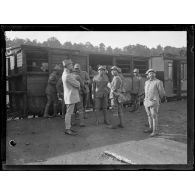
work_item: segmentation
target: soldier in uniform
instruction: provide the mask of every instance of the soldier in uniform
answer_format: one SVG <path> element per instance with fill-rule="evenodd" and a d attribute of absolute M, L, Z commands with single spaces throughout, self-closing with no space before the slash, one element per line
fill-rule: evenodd
<path fill-rule="evenodd" d="M 142 95 L 143 91 L 143 82 L 142 78 L 139 74 L 139 69 L 135 68 L 133 71 L 132 84 L 131 94 L 132 106 L 132 110 L 131 108 L 130 112 L 136 111 L 139 108 L 140 104 L 140 96 Z"/>
<path fill-rule="evenodd" d="M 98 74 L 98 72 L 94 70 L 93 70 L 91 66 L 89 66 L 89 75 L 90 79 L 89 88 L 89 100 L 91 105 L 92 103 L 93 110 L 93 112 L 95 107 L 94 106 L 94 102 L 92 98 L 92 84 L 94 76 Z"/>
<path fill-rule="evenodd" d="M 122 92 L 125 92 L 125 85 L 124 87 L 125 81 L 125 77 L 123 76 L 121 68 L 118 67 L 118 76 L 121 78 L 122 82 L 122 87 L 121 85 L 122 89 L 121 88 Z"/>
<path fill-rule="evenodd" d="M 84 91 L 82 100 L 83 100 L 84 116 L 84 118 L 88 118 L 86 116 L 86 111 L 87 105 L 89 101 L 89 95 L 90 93 L 89 88 L 90 80 L 89 75 L 86 71 L 82 71 L 80 65 L 81 64 L 75 64 L 74 68 L 76 72 L 78 72 L 83 81 L 85 89 Z"/>
<path fill-rule="evenodd" d="M 114 129 L 119 128 L 124 128 L 123 113 L 122 107 L 122 103 L 119 103 L 118 98 L 118 92 L 119 94 L 122 90 L 122 80 L 119 75 L 120 70 L 119 70 L 117 66 L 113 66 L 111 69 L 111 72 L 113 76 L 113 79 L 109 86 L 111 90 L 110 93 L 111 104 L 113 113 L 113 117 L 114 117 L 112 121 L 112 125 L 111 125 L 108 127 Z M 119 125 L 118 122 L 117 117 L 119 120 Z"/>
<path fill-rule="evenodd" d="M 109 90 L 107 86 L 107 85 L 109 81 L 107 75 L 105 74 L 106 68 L 105 70 L 105 66 L 99 66 L 98 70 L 98 74 L 94 76 L 92 84 L 92 99 L 93 99 L 95 103 L 95 107 L 96 123 L 98 126 L 99 122 L 99 113 L 101 109 L 103 110 L 104 122 L 104 123 L 108 125 L 109 124 L 107 115 L 108 99 Z"/>
<path fill-rule="evenodd" d="M 145 95 L 144 104 L 146 112 L 148 117 L 149 129 L 144 131 L 145 132 L 153 132 L 149 135 L 151 136 L 153 136 L 157 135 L 158 125 L 158 113 L 161 99 L 165 97 L 165 92 L 162 81 L 156 79 L 156 75 L 154 70 L 153 69 L 149 69 L 146 73 L 148 75 L 149 81 L 148 79 L 145 83 Z"/>
<path fill-rule="evenodd" d="M 84 106 L 83 104 L 84 100 L 83 100 L 85 92 L 85 87 L 84 82 L 81 76 L 80 70 L 78 64 L 75 64 L 73 72 L 73 76 L 74 75 L 76 80 L 79 81 L 80 85 L 79 95 L 80 97 L 80 102 L 76 103 L 75 106 L 75 116 L 78 111 L 80 126 L 80 127 L 84 127 L 85 126 L 84 121 Z"/>
<path fill-rule="evenodd" d="M 52 116 L 48 116 L 50 115 L 48 114 L 50 105 L 53 103 L 53 115 L 54 117 L 57 116 L 57 106 L 58 102 L 57 93 L 56 85 L 58 80 L 60 77 L 61 67 L 58 65 L 56 65 L 53 70 L 53 71 L 49 76 L 48 83 L 46 89 L 47 102 L 45 108 L 44 113 L 44 117 L 47 118 Z"/>
<path fill-rule="evenodd" d="M 80 85 L 79 81 L 76 80 L 74 75 L 71 73 L 73 69 L 73 63 L 71 59 L 66 59 L 62 61 L 64 68 L 64 70 L 62 75 L 62 79 L 64 91 L 64 101 L 66 106 L 65 125 L 65 134 L 70 135 L 76 135 L 77 133 L 72 129 L 71 124 L 71 119 L 74 109 L 76 103 L 80 102 L 79 89 L 80 91 Z"/>

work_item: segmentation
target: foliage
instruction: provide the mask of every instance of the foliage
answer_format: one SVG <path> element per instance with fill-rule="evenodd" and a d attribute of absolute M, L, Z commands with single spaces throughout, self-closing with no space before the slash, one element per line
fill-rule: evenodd
<path fill-rule="evenodd" d="M 179 55 L 186 56 L 186 47 L 179 48 L 168 46 L 164 47 L 164 48 L 160 45 L 159 45 L 155 48 L 151 48 L 151 49 L 144 45 L 136 44 L 137 45 L 132 45 L 130 44 L 122 48 L 113 48 L 110 46 L 106 47 L 105 43 L 100 43 L 99 46 L 95 46 L 89 42 L 83 43 L 73 43 L 69 41 L 66 42 L 62 44 L 60 42 L 56 37 L 51 37 L 42 43 L 37 41 L 36 39 L 32 41 L 29 39 L 24 39 L 16 38 L 12 40 L 6 37 L 6 47 L 18 46 L 19 45 L 24 44 L 37 46 L 48 47 L 59 48 L 72 49 L 88 51 L 93 52 L 98 52 L 110 54 L 124 54 L 142 56 L 160 55 L 163 53 L 168 53 L 174 55 Z"/>

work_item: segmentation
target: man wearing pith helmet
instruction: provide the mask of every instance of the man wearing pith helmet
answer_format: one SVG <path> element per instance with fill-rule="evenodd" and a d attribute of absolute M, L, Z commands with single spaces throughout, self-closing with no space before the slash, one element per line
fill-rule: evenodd
<path fill-rule="evenodd" d="M 113 79 L 111 83 L 109 84 L 110 90 L 110 95 L 111 103 L 113 114 L 112 126 L 111 124 L 109 127 L 110 128 L 114 129 L 119 128 L 124 128 L 123 115 L 122 107 L 122 103 L 119 102 L 118 98 L 118 94 L 122 92 L 122 80 L 119 75 L 119 71 L 120 71 L 117 66 L 113 66 L 111 69 L 111 74 L 113 75 Z M 119 122 L 118 124 L 118 120 L 119 118 Z"/>
<path fill-rule="evenodd" d="M 146 112 L 148 117 L 149 129 L 144 131 L 145 132 L 151 132 L 150 136 L 154 136 L 158 134 L 157 129 L 158 131 L 158 113 L 161 99 L 165 96 L 165 92 L 162 81 L 158 80 L 156 77 L 156 73 L 154 69 L 149 69 L 146 73 L 149 79 L 145 82 L 145 95 L 144 104 Z"/>

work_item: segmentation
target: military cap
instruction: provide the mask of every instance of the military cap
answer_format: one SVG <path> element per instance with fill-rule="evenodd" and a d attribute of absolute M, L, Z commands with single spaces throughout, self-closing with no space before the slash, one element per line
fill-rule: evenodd
<path fill-rule="evenodd" d="M 149 74 L 151 72 L 155 73 L 157 72 L 153 69 L 148 69 L 145 74 Z"/>
<path fill-rule="evenodd" d="M 113 66 L 112 65 L 111 70 L 117 70 L 119 73 L 119 68 L 117 66 Z"/>
<path fill-rule="evenodd" d="M 62 61 L 63 67 L 65 67 L 65 69 L 68 65 L 73 63 L 71 59 L 65 59 Z"/>
<path fill-rule="evenodd" d="M 80 64 L 75 64 L 74 66 L 75 70 L 76 68 L 81 69 Z"/>
<path fill-rule="evenodd" d="M 139 73 L 139 69 L 136 68 L 132 71 L 135 73 Z"/>
<path fill-rule="evenodd" d="M 100 69 L 106 70 L 106 67 L 102 65 L 101 64 L 98 68 L 98 70 L 102 70 Z"/>

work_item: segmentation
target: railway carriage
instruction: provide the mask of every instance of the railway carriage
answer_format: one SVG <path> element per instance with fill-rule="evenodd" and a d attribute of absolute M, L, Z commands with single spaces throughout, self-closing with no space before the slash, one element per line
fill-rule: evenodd
<path fill-rule="evenodd" d="M 130 91 L 132 87 L 132 77 L 134 68 L 138 68 L 143 79 L 145 82 L 146 78 L 145 72 L 146 72 L 148 68 L 154 68 L 157 72 L 157 77 L 164 82 L 165 90 L 168 98 L 174 96 L 180 98 L 183 96 L 187 95 L 187 65 L 185 57 L 176 57 L 164 55 L 148 57 L 116 54 L 110 54 L 76 50 L 63 49 L 44 47 L 25 45 L 6 49 L 6 80 L 7 102 L 11 111 L 17 111 L 19 117 L 26 117 L 29 115 L 37 115 L 42 116 L 45 108 L 46 100 L 45 90 L 49 75 L 56 64 L 61 64 L 63 59 L 68 55 L 73 61 L 73 63 L 78 63 L 81 65 L 81 69 L 89 72 L 89 66 L 91 66 L 93 70 L 97 70 L 99 64 L 107 66 L 110 81 L 112 78 L 110 70 L 111 66 L 116 65 L 120 67 L 125 78 L 126 88 Z M 88 105 L 92 105 L 90 102 Z"/>
<path fill-rule="evenodd" d="M 149 62 L 149 68 L 154 68 L 157 72 L 157 78 L 158 78 L 163 81 L 165 89 L 166 95 L 169 98 L 173 98 L 180 99 L 187 96 L 187 60 L 185 56 L 175 56 L 168 54 L 163 54 L 159 56 L 151 56 Z"/>

